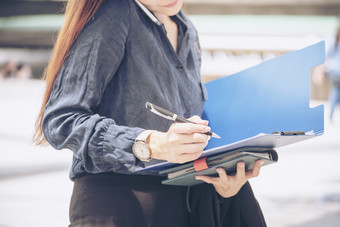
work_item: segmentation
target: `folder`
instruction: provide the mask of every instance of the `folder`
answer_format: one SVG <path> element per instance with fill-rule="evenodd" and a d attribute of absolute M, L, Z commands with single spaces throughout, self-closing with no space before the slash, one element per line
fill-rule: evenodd
<path fill-rule="evenodd" d="M 278 158 L 277 152 L 273 148 L 251 147 L 243 147 L 227 152 L 222 153 L 218 155 L 208 156 L 199 159 L 195 161 L 160 171 L 160 174 L 167 174 L 169 178 L 161 182 L 164 184 L 171 185 L 184 186 L 190 186 L 199 184 L 204 182 L 195 179 L 195 176 L 200 175 L 217 176 L 216 168 L 220 167 L 225 169 L 228 175 L 236 174 L 236 167 L 237 163 L 241 161 L 245 163 L 245 170 L 247 171 L 252 169 L 254 165 L 255 161 L 260 159 L 264 161 L 263 166 L 271 164 L 277 162 Z"/>
<path fill-rule="evenodd" d="M 310 108 L 310 72 L 312 68 L 323 63 L 325 59 L 325 42 L 323 41 L 302 49 L 285 54 L 257 65 L 235 74 L 223 77 L 205 84 L 207 90 L 208 98 L 205 104 L 202 118 L 209 121 L 209 125 L 214 132 L 221 136 L 221 139 L 211 138 L 201 157 L 202 158 L 233 152 L 242 148 L 277 148 L 322 135 L 324 131 L 324 109 L 323 105 Z M 136 171 L 152 171 L 165 174 L 168 169 L 182 166 L 174 163 L 154 161 L 146 164 L 145 168 L 140 168 Z M 166 184 L 176 184 L 176 177 L 162 182 Z M 182 179 L 178 179 L 181 185 L 186 185 Z M 294 134 L 284 132 L 303 132 Z M 266 163 L 273 163 L 276 159 Z M 188 185 L 193 182 L 188 181 Z"/>

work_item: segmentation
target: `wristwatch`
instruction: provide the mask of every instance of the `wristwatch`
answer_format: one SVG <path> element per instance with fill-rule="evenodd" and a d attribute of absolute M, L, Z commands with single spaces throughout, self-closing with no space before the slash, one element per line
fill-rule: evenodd
<path fill-rule="evenodd" d="M 140 160 L 144 162 L 149 162 L 151 159 L 151 150 L 149 146 L 146 141 L 148 137 L 154 130 L 146 130 L 144 131 L 138 135 L 133 146 L 133 152 L 136 157 Z"/>

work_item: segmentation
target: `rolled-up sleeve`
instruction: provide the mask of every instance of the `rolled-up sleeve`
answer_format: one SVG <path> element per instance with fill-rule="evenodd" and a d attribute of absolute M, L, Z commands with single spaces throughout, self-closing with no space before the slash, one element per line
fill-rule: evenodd
<path fill-rule="evenodd" d="M 95 110 L 100 105 L 105 89 L 117 70 L 124 55 L 124 50 L 129 28 L 129 2 L 122 1 L 108 1 L 111 5 L 101 8 L 86 26 L 80 34 L 72 47 L 54 84 L 52 92 L 44 111 L 43 126 L 43 132 L 46 139 L 54 148 L 59 149 L 67 148 L 73 151 L 76 162 L 86 172 L 95 173 L 112 171 L 119 172 L 133 172 L 136 166 L 136 160 L 132 152 L 132 146 L 137 135 L 141 133 L 144 129 L 117 125 L 113 119 L 98 115 Z M 112 7 L 110 15 L 105 14 L 107 7 Z"/>

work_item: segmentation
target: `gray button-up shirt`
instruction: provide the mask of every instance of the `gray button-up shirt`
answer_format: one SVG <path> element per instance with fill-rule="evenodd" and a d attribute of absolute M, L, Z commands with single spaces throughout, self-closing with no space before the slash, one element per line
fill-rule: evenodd
<path fill-rule="evenodd" d="M 185 117 L 202 114 L 205 97 L 205 89 L 201 83 L 200 70 L 200 52 L 197 34 L 193 26 L 183 12 L 171 17 L 178 26 L 178 45 L 177 52 L 173 49 L 168 39 L 163 25 L 157 25 L 143 12 L 133 0 L 106 0 L 95 15 L 84 28 L 71 48 L 54 84 L 52 92 L 45 109 L 43 121 L 43 130 L 45 138 L 54 148 L 59 149 L 67 148 L 73 151 L 73 162 L 70 174 L 71 180 L 85 172 L 91 173 L 110 172 L 133 174 L 136 169 L 142 167 L 147 164 L 137 160 L 132 151 L 132 146 L 136 137 L 145 129 L 153 129 L 165 132 L 172 123 L 148 111 L 144 105 L 148 101 Z M 145 172 L 142 174 L 157 174 L 152 172 Z M 156 159 L 146 165 L 156 163 Z"/>

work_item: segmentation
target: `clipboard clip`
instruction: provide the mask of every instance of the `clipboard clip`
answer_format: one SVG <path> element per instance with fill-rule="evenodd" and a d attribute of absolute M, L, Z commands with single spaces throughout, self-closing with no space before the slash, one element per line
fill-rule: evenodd
<path fill-rule="evenodd" d="M 285 132 L 281 131 L 276 131 L 271 134 L 282 135 L 290 136 L 297 135 L 305 135 L 305 132 L 301 131 L 289 131 Z"/>

